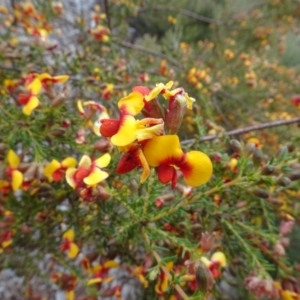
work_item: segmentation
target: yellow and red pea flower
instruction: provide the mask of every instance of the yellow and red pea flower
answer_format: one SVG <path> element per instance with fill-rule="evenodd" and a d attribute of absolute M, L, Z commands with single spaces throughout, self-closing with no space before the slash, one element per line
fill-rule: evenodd
<path fill-rule="evenodd" d="M 80 160 L 78 168 L 68 168 L 66 172 L 66 179 L 69 185 L 74 189 L 89 186 L 87 187 L 92 187 L 96 185 L 100 182 L 104 180 L 109 176 L 107 172 L 101 170 L 101 168 L 107 167 L 110 162 L 111 158 L 110 154 L 107 153 L 92 162 L 89 156 L 85 155 Z"/>
<path fill-rule="evenodd" d="M 119 120 L 115 119 L 104 119 L 100 121 L 101 123 L 100 132 L 102 136 L 106 137 L 110 137 L 113 145 L 120 146 L 126 146 L 130 144 L 136 140 L 141 141 L 163 133 L 164 127 L 163 120 L 161 119 L 148 118 L 141 120 L 136 120 L 134 116 L 138 114 L 144 107 L 144 96 L 139 92 L 132 92 L 127 96 L 123 98 L 118 102 L 118 106 L 120 110 L 120 116 Z"/>
<path fill-rule="evenodd" d="M 41 73 L 43 74 L 36 74 L 37 78 L 40 80 L 42 84 L 45 89 L 49 86 L 51 86 L 57 83 L 62 83 L 66 82 L 69 78 L 69 76 L 68 75 L 64 75 L 52 76 L 50 74 L 46 73 Z"/>
<path fill-rule="evenodd" d="M 121 158 L 115 171 L 119 174 L 125 174 L 131 171 L 137 167 L 141 167 L 143 169 L 143 173 L 142 173 L 140 182 L 143 183 L 149 177 L 150 173 L 149 165 L 148 164 L 146 160 L 142 150 L 141 147 L 140 147 L 136 145 L 132 144 L 126 147 L 119 147 L 120 152 L 125 152 Z"/>
<path fill-rule="evenodd" d="M 105 43 L 109 41 L 110 40 L 109 36 L 110 30 L 107 28 L 101 25 L 97 25 L 97 27 L 90 30 L 90 33 L 93 38 L 98 41 L 104 42 Z"/>
<path fill-rule="evenodd" d="M 159 275 L 157 283 L 155 285 L 155 291 L 157 295 L 162 296 L 163 296 L 166 291 L 168 290 L 169 284 L 169 280 L 165 272 L 161 271 Z M 172 262 L 167 262 L 165 266 L 169 272 L 170 271 L 171 271 L 173 267 L 174 263 Z"/>
<path fill-rule="evenodd" d="M 227 264 L 226 257 L 224 253 L 220 251 L 216 251 L 218 252 L 214 252 L 211 257 L 210 260 L 206 257 L 202 256 L 201 258 L 201 262 L 209 269 L 214 279 L 215 278 L 219 278 L 221 275 L 221 268 L 224 268 Z"/>
<path fill-rule="evenodd" d="M 2 250 L 3 249 L 4 249 L 8 247 L 12 244 L 13 240 L 13 231 L 11 230 L 5 230 L 7 231 L 3 231 L 0 235 L 0 254 Z"/>
<path fill-rule="evenodd" d="M 204 184 L 209 180 L 212 174 L 213 167 L 210 158 L 202 152 L 198 151 L 192 151 L 184 153 L 181 148 L 179 139 L 177 135 L 166 135 L 164 136 L 158 136 L 154 137 L 150 140 L 148 140 L 143 149 L 145 157 L 149 165 L 157 168 L 158 177 L 161 183 L 172 183 L 172 188 L 176 187 L 177 179 L 177 170 L 181 171 L 187 185 L 194 187 Z"/>
<path fill-rule="evenodd" d="M 51 277 L 52 281 L 57 284 L 60 288 L 66 291 L 66 299 L 69 300 L 74 300 L 75 298 L 75 294 L 74 290 L 77 284 L 77 278 L 76 276 L 63 273 L 53 273 Z"/>
<path fill-rule="evenodd" d="M 68 255 L 70 259 L 76 258 L 79 252 L 79 247 L 73 242 L 75 238 L 75 233 L 73 229 L 68 229 L 63 235 L 63 241 L 60 245 L 60 248 L 63 252 L 68 251 Z"/>
<path fill-rule="evenodd" d="M 113 277 L 108 274 L 110 269 L 115 268 L 117 268 L 119 265 L 116 261 L 112 260 L 108 260 L 102 265 L 97 265 L 92 267 L 93 278 L 89 280 L 87 284 L 90 285 L 105 282 L 111 282 L 113 279 Z"/>
<path fill-rule="evenodd" d="M 44 170 L 44 174 L 48 179 L 50 182 L 55 181 L 53 182 L 57 182 L 59 181 L 65 177 L 65 173 L 68 168 L 73 168 L 75 167 L 77 163 L 76 159 L 75 159 L 71 157 L 68 157 L 61 162 L 60 162 L 54 159 L 46 166 Z"/>
<path fill-rule="evenodd" d="M 35 108 L 39 105 L 39 101 L 37 97 L 37 95 L 41 92 L 42 86 L 42 84 L 39 78 L 34 78 L 29 84 L 25 86 L 26 90 L 30 93 L 27 94 L 21 93 L 18 98 L 19 103 L 24 105 L 23 109 L 23 113 L 26 115 L 30 115 Z"/>
<path fill-rule="evenodd" d="M 6 172 L 9 178 L 11 178 L 12 182 L 11 183 L 12 189 L 15 191 L 19 189 L 22 186 L 23 182 L 23 174 L 18 169 L 18 167 L 20 163 L 20 159 L 16 153 L 12 150 L 9 150 L 8 155 L 7 153 L 7 158 L 9 166 L 6 170 Z"/>

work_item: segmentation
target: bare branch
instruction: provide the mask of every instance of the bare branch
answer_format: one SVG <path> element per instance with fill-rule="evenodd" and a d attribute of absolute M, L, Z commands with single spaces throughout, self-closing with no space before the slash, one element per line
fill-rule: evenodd
<path fill-rule="evenodd" d="M 263 130 L 263 129 L 287 125 L 298 123 L 300 123 L 300 117 L 296 117 L 288 120 L 280 120 L 272 122 L 260 124 L 261 125 L 255 125 L 243 128 L 232 130 L 225 133 L 226 135 L 231 136 L 238 135 L 246 133 L 253 131 Z M 214 135 L 210 136 L 206 136 L 199 139 L 199 142 L 210 141 L 211 141 L 219 137 L 218 135 Z M 192 143 L 196 141 L 196 139 L 188 139 L 190 140 L 185 140 L 181 142 L 181 144 L 186 145 Z"/>

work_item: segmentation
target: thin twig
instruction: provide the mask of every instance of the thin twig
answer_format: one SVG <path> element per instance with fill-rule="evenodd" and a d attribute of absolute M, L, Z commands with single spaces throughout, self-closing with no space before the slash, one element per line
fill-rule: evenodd
<path fill-rule="evenodd" d="M 2 66 L 0 64 L 0 69 L 11 71 L 21 73 L 22 71 L 23 70 L 14 67 L 10 67 Z"/>
<path fill-rule="evenodd" d="M 211 24 L 216 24 L 220 25 L 221 23 L 221 21 L 210 18 L 184 9 L 180 9 L 168 6 L 157 5 L 154 7 L 149 7 L 142 9 L 139 10 L 139 14 L 141 12 L 149 12 L 149 10 L 155 10 L 162 11 L 164 12 L 168 10 L 171 11 L 175 11 L 175 12 L 183 15 L 189 18 L 196 19 L 196 20 Z"/>
<path fill-rule="evenodd" d="M 280 120 L 251 126 L 239 129 L 232 130 L 225 133 L 225 135 L 230 136 L 239 135 L 253 131 L 263 130 L 263 129 L 281 126 L 285 125 L 289 125 L 297 123 L 300 123 L 300 117 L 296 117 L 288 120 Z M 214 135 L 210 136 L 206 136 L 199 139 L 199 142 L 210 141 L 211 141 L 219 137 L 218 135 Z M 186 145 L 192 143 L 193 143 L 198 139 L 188 139 L 190 140 L 185 140 L 181 142 L 182 145 Z"/>
<path fill-rule="evenodd" d="M 180 69 L 182 69 L 182 66 L 175 60 L 160 52 L 158 52 L 154 50 L 143 47 L 139 45 L 135 45 L 130 43 L 124 42 L 120 42 L 120 45 L 124 47 L 133 49 L 138 51 L 145 52 L 152 55 L 165 59 L 171 63 L 171 64 Z"/>

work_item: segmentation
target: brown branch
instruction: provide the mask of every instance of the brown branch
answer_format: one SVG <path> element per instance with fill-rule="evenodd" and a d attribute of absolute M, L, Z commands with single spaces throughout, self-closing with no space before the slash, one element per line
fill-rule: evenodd
<path fill-rule="evenodd" d="M 139 45 L 135 45 L 130 43 L 124 42 L 120 42 L 119 44 L 124 47 L 133 49 L 138 51 L 145 52 L 152 55 L 165 59 L 171 63 L 174 66 L 180 69 L 182 69 L 182 66 L 175 60 L 160 52 L 158 52 L 154 50 L 143 47 Z"/>
<path fill-rule="evenodd" d="M 225 133 L 225 135 L 230 136 L 239 135 L 253 131 L 263 130 L 263 129 L 281 126 L 284 125 L 288 125 L 298 123 L 300 123 L 300 117 L 296 117 L 288 120 L 280 120 L 272 122 L 260 124 L 261 125 L 255 125 L 239 129 L 232 130 Z M 218 135 L 214 135 L 210 136 L 205 136 L 199 139 L 199 142 L 210 141 L 211 141 L 219 137 Z M 188 139 L 190 140 L 185 140 L 181 142 L 181 144 L 186 145 L 194 142 L 198 139 Z"/>

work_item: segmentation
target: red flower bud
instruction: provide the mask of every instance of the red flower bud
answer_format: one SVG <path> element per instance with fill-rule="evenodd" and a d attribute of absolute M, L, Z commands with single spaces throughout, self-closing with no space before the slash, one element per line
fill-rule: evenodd
<path fill-rule="evenodd" d="M 105 137 L 111 137 L 117 133 L 119 129 L 120 125 L 120 121 L 115 119 L 104 119 L 99 122 L 101 122 L 100 131 L 101 135 Z"/>

